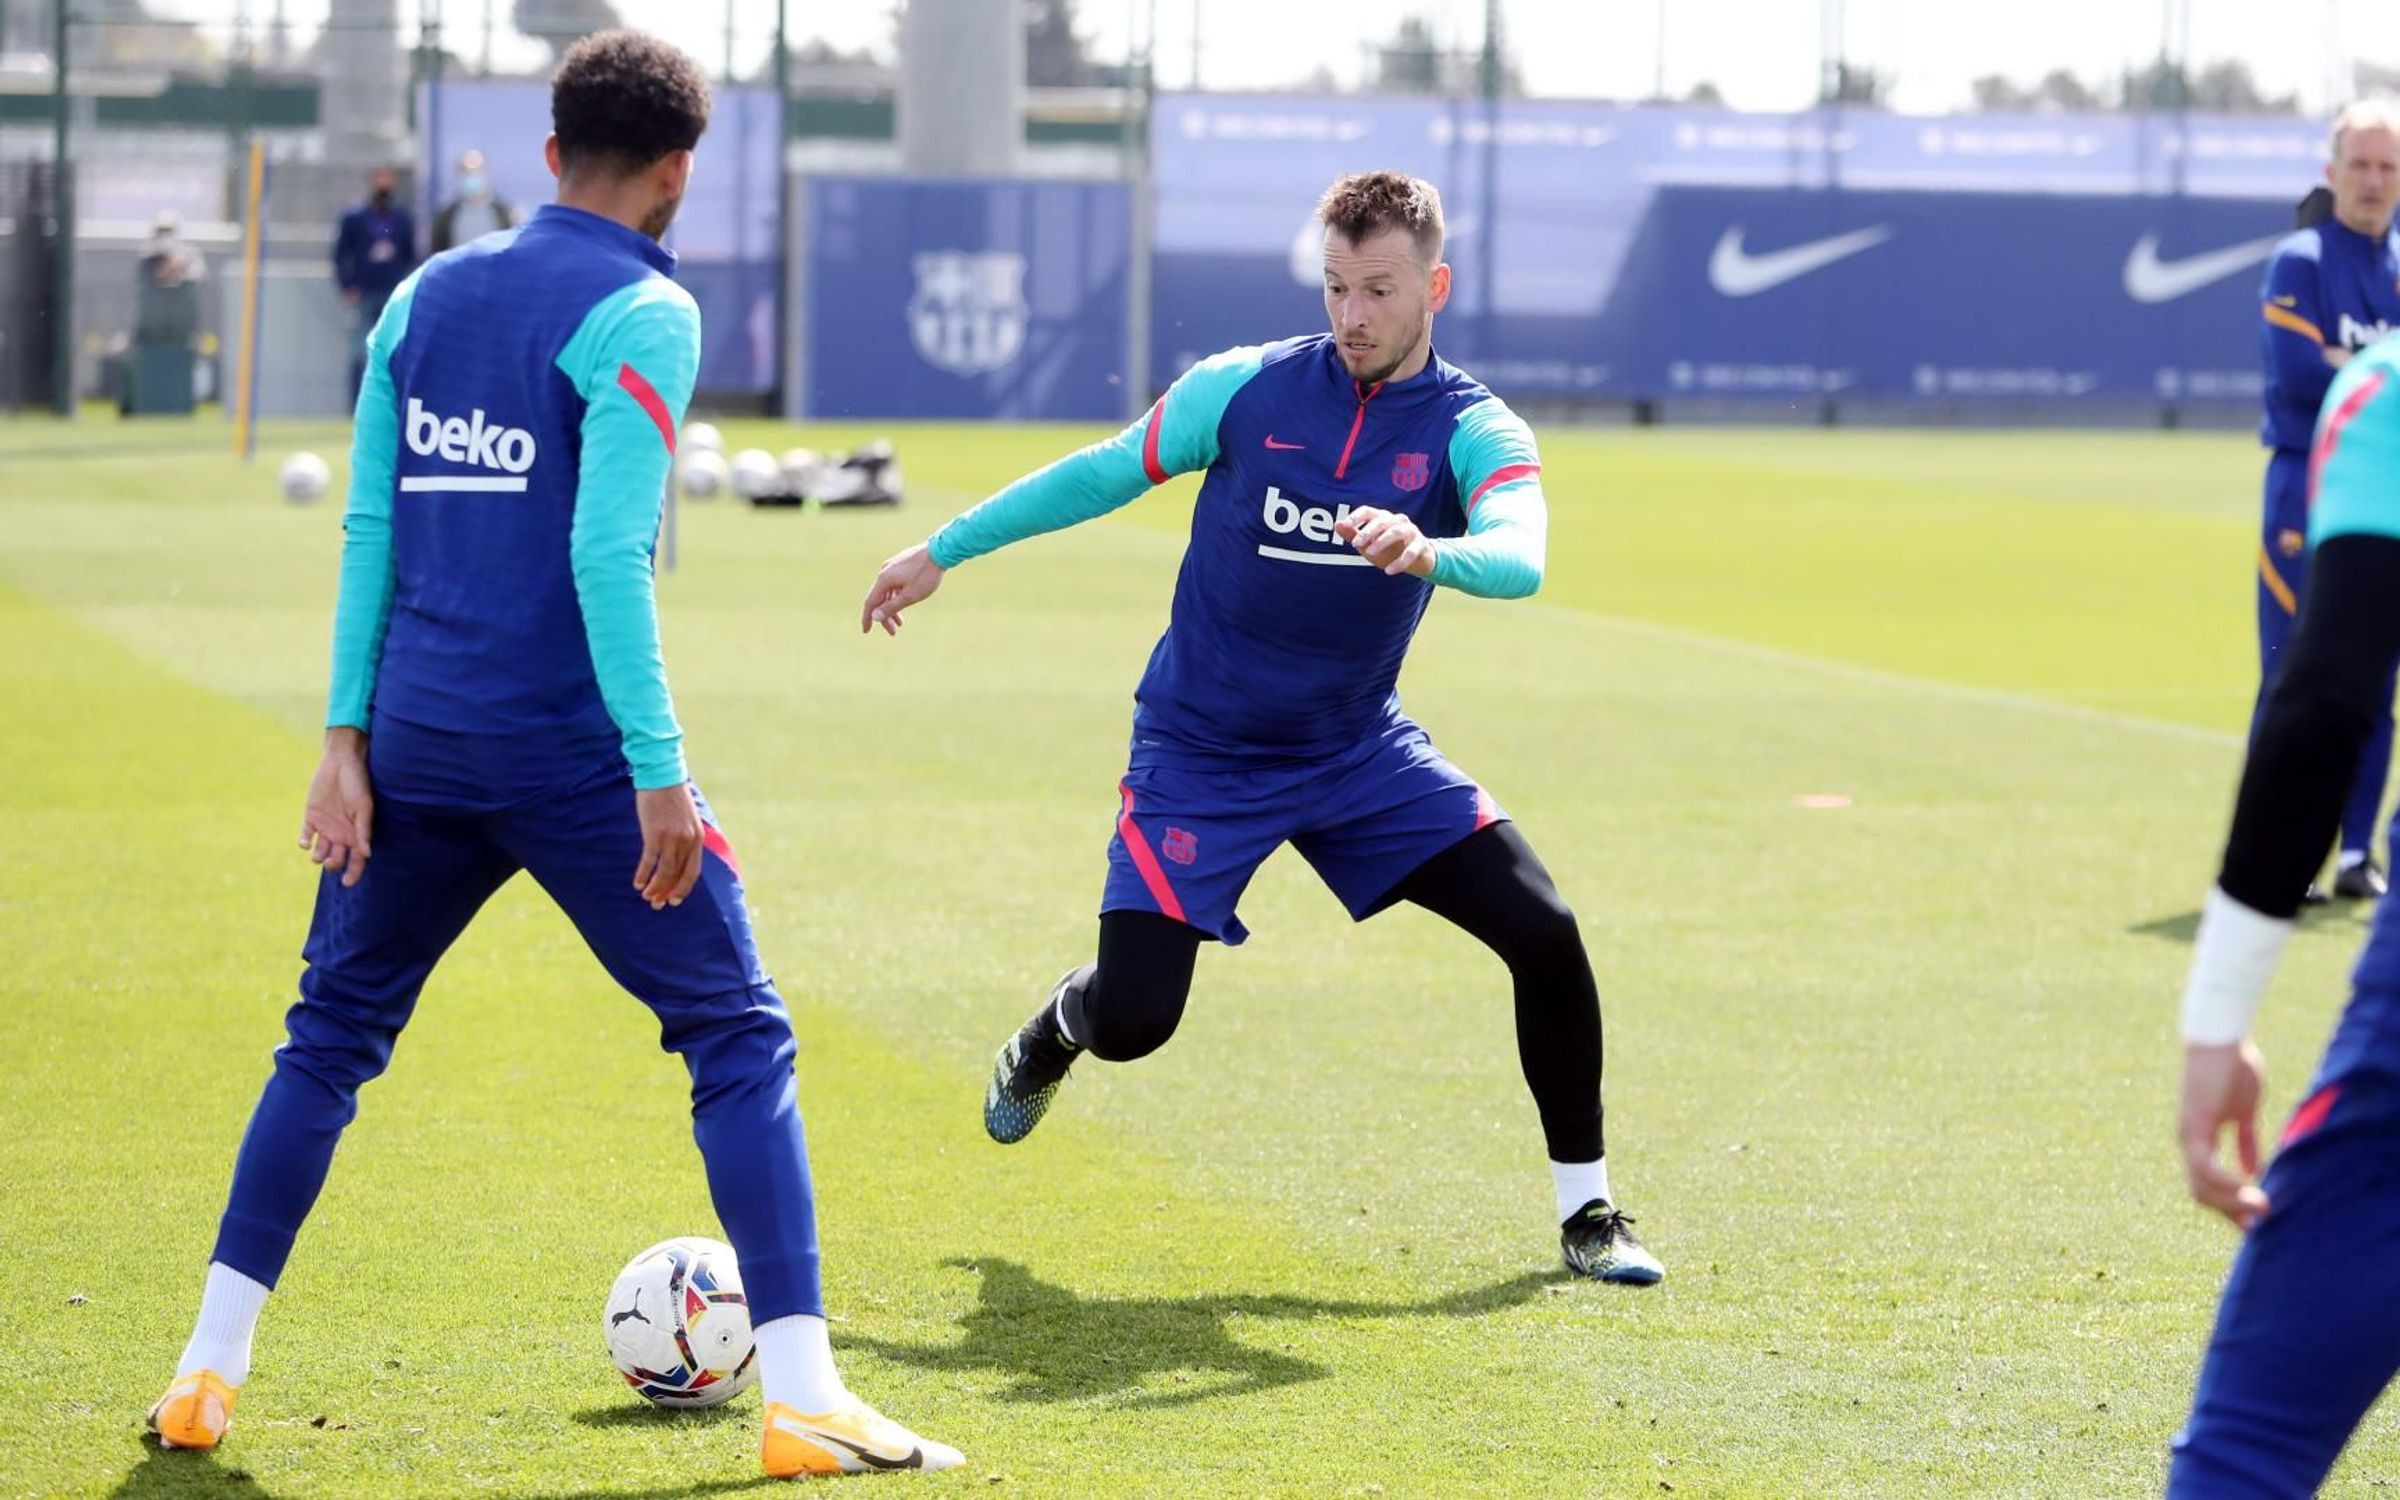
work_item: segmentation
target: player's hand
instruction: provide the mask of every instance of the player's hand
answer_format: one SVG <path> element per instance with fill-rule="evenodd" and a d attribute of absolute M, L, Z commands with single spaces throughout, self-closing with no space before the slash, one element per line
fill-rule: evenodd
<path fill-rule="evenodd" d="M 861 633 L 870 633 L 874 626 L 881 625 L 888 635 L 896 635 L 902 626 L 902 610 L 931 596 L 941 585 L 945 570 L 932 560 L 927 545 L 920 543 L 889 559 L 878 573 L 862 606 Z"/>
<path fill-rule="evenodd" d="M 309 787 L 298 844 L 316 865 L 329 872 L 339 871 L 344 887 L 357 885 L 371 852 L 373 805 L 366 759 L 366 737 L 359 729 L 346 727 L 327 730 L 324 750 Z"/>
<path fill-rule="evenodd" d="M 704 833 L 701 817 L 687 785 L 636 791 L 637 812 L 643 840 L 642 854 L 631 883 L 653 910 L 680 905 L 698 881 L 702 869 Z"/>
<path fill-rule="evenodd" d="M 2236 1226 L 2248 1230 L 2269 1209 L 2268 1199 L 2255 1182 L 2260 1166 L 2258 1115 L 2264 1084 L 2264 1057 L 2251 1040 L 2230 1044 L 2186 1043 L 2177 1129 L 2190 1193 L 2196 1202 L 2227 1217 Z M 2219 1159 L 2220 1141 L 2226 1128 L 2232 1128 L 2238 1173 Z"/>
<path fill-rule="evenodd" d="M 1434 542 L 1423 535 L 1414 521 L 1405 514 L 1369 507 L 1354 509 L 1335 524 L 1336 535 L 1388 575 L 1412 574 L 1421 577 L 1430 576 L 1435 564 Z"/>
<path fill-rule="evenodd" d="M 2344 347 L 2327 347 L 2322 351 L 2323 357 L 2328 365 L 2338 371 L 2347 365 L 2353 356 L 2353 351 Z"/>

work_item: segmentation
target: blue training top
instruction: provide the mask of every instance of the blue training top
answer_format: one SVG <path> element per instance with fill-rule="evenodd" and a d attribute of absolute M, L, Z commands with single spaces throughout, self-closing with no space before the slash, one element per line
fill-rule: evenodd
<path fill-rule="evenodd" d="M 2376 342 L 2400 324 L 2400 230 L 2375 240 L 2331 220 L 2285 238 L 2268 264 L 2262 291 L 2262 340 L 2266 379 L 2261 440 L 2270 449 L 2305 452 L 2309 447 L 2321 404 L 2335 372 L 2322 356 L 2328 347 L 2356 351 Z"/>
<path fill-rule="evenodd" d="M 1167 628 L 1137 690 L 1136 735 L 1157 758 L 1207 765 L 1230 759 L 1308 759 L 1338 752 L 1400 716 L 1396 682 L 1409 643 L 1437 584 L 1498 598 L 1530 595 L 1541 583 L 1547 528 L 1536 447 L 1527 426 L 1484 386 L 1436 356 L 1409 379 L 1363 387 L 1350 377 L 1330 336 L 1318 335 L 1212 355 L 1182 375 L 1144 418 L 1119 434 L 1030 475 L 945 525 L 929 542 L 933 560 L 946 569 L 1021 538 L 1107 513 L 1175 474 L 1205 470 Z M 1361 505 L 1406 513 L 1437 546 L 1432 577 L 1387 576 L 1334 534 L 1337 520 Z"/>
<path fill-rule="evenodd" d="M 644 234 L 581 210 L 547 205 L 525 226 L 439 255 L 401 285 L 372 334 L 356 418 L 327 722 L 374 734 L 378 791 L 465 807 L 503 807 L 620 755 L 641 789 L 680 785 L 686 774 L 659 642 L 651 560 L 675 439 L 697 375 L 701 334 L 696 303 L 669 278 L 676 257 Z"/>

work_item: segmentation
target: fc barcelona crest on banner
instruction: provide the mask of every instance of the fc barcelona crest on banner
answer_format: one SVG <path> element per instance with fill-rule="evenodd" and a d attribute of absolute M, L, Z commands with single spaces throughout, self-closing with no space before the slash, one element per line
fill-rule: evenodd
<path fill-rule="evenodd" d="M 1026 259 L 1010 252 L 937 251 L 913 256 L 918 289 L 907 307 L 907 318 L 916 350 L 931 365 L 955 375 L 972 376 L 999 370 L 1015 358 L 1023 344 L 1030 314 L 1023 287 Z"/>
<path fill-rule="evenodd" d="M 1430 480 L 1429 455 L 1422 453 L 1402 453 L 1396 458 L 1392 474 L 1393 484 L 1402 491 L 1413 491 L 1423 488 Z"/>

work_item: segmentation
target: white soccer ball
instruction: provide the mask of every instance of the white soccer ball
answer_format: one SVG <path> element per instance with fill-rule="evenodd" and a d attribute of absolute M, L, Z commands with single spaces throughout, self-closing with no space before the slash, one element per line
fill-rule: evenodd
<path fill-rule="evenodd" d="M 730 469 L 722 454 L 712 449 L 697 449 L 686 453 L 678 462 L 680 482 L 684 493 L 694 499 L 710 499 L 725 491 L 732 484 Z"/>
<path fill-rule="evenodd" d="M 763 449 L 743 449 L 734 456 L 731 466 L 731 478 L 733 491 L 742 498 L 754 500 L 778 489 L 782 481 L 782 470 L 775 458 Z"/>
<path fill-rule="evenodd" d="M 298 452 L 288 458 L 281 467 L 279 479 L 282 494 L 287 500 L 296 504 L 310 503 L 322 498 L 329 488 L 331 480 L 330 467 L 322 457 L 310 452 Z"/>
<path fill-rule="evenodd" d="M 750 1314 L 732 1249 L 720 1242 L 700 1237 L 681 1237 L 658 1243 L 633 1258 L 618 1275 L 605 1303 L 603 1329 L 612 1361 L 630 1386 L 650 1402 L 669 1409 L 716 1406 L 756 1383 L 757 1367 Z"/>
<path fill-rule="evenodd" d="M 681 435 L 681 450 L 687 452 L 704 451 L 721 453 L 723 445 L 720 430 L 713 424 L 702 421 L 694 421 L 686 424 Z"/>

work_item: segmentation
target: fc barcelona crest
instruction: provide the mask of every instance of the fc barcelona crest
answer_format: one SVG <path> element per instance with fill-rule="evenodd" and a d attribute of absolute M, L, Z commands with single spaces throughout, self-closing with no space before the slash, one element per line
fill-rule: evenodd
<path fill-rule="evenodd" d="M 1423 488 L 1430 480 L 1429 454 L 1421 453 L 1401 453 L 1395 460 L 1392 476 L 1393 484 L 1402 491 L 1413 491 Z"/>
<path fill-rule="evenodd" d="M 1180 865 L 1191 865 L 1197 857 L 1197 839 L 1194 833 L 1186 829 L 1170 826 L 1164 830 L 1162 840 L 1162 851 L 1166 858 Z"/>
<path fill-rule="evenodd" d="M 918 285 L 905 313 L 917 352 L 934 367 L 962 377 L 985 374 L 1006 367 L 1023 348 L 1030 313 L 1023 286 L 1028 263 L 1023 256 L 1008 252 L 951 250 L 921 253 L 912 258 Z"/>

